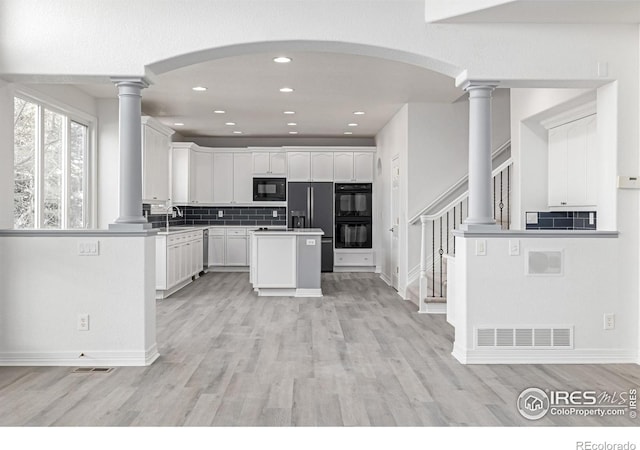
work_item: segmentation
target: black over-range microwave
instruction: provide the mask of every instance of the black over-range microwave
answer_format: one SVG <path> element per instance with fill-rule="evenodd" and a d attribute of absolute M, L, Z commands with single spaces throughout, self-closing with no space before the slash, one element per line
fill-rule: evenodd
<path fill-rule="evenodd" d="M 286 178 L 253 178 L 253 201 L 286 201 Z"/>

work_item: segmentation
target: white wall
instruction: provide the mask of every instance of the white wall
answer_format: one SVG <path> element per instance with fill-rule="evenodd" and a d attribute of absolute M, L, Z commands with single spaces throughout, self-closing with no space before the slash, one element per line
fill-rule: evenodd
<path fill-rule="evenodd" d="M 629 287 L 636 281 L 624 278 L 617 256 L 623 243 L 619 238 L 572 238 L 508 237 L 491 238 L 483 237 L 458 238 L 455 266 L 455 297 L 447 300 L 455 302 L 455 355 L 459 360 L 471 363 L 538 363 L 635 362 L 637 357 L 638 309 L 637 298 Z M 547 327 L 551 325 L 566 325 L 574 327 L 574 350 L 538 350 L 474 349 L 474 327 Z M 564 254 L 564 276 L 529 276 L 525 274 L 526 250 L 562 250 Z M 604 313 L 615 313 L 615 330 L 603 330 Z M 476 239 L 486 239 L 487 256 L 475 256 Z M 509 256 L 509 239 L 518 239 L 520 243 L 520 256 Z"/>
<path fill-rule="evenodd" d="M 157 355 L 155 336 L 155 236 L 131 237 L 114 237 L 106 234 L 98 237 L 29 236 L 17 237 L 0 236 L 0 365 L 149 365 Z M 78 243 L 99 241 L 100 256 L 78 256 Z M 89 331 L 77 331 L 77 316 L 82 313 L 90 314 Z"/>
<path fill-rule="evenodd" d="M 119 197 L 119 104 L 117 99 L 98 99 L 97 104 L 99 122 L 98 145 L 97 197 L 98 207 L 98 228 L 105 229 L 118 217 Z"/>
<path fill-rule="evenodd" d="M 376 143 L 377 147 L 374 192 L 375 204 L 374 241 L 377 245 L 376 252 L 376 263 L 384 280 L 390 283 L 394 267 L 392 267 L 390 250 L 391 246 L 391 234 L 388 230 L 393 226 L 393 220 L 391 214 L 391 175 L 392 159 L 398 154 L 400 163 L 400 177 L 401 181 L 399 210 L 401 219 L 406 225 L 406 192 L 408 141 L 408 105 L 404 105 L 376 136 Z M 404 273 L 406 278 L 406 226 L 400 226 L 400 232 L 399 256 L 398 263 L 405 261 L 403 266 L 399 270 Z M 405 286 L 399 288 L 400 293 L 404 291 Z"/>

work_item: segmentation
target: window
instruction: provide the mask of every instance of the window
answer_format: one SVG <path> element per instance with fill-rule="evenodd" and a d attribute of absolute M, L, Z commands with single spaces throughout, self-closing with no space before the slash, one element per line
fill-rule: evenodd
<path fill-rule="evenodd" d="M 40 228 L 44 229 L 87 228 L 89 224 L 89 201 L 88 182 L 90 146 L 91 121 L 81 119 L 27 97 L 14 97 L 14 228 Z"/>

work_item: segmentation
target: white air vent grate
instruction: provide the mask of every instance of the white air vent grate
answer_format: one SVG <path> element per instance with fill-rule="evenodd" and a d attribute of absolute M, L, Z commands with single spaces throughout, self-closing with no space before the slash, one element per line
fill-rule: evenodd
<path fill-rule="evenodd" d="M 484 327 L 475 329 L 476 348 L 540 349 L 573 348 L 573 326 L 524 327 L 520 326 L 517 328 L 495 327 Z"/>

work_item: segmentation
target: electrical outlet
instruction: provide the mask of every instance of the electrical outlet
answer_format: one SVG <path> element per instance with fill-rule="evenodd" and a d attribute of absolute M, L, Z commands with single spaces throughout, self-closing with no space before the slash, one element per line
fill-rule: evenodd
<path fill-rule="evenodd" d="M 218 210 L 218 217 L 220 218 L 224 217 L 222 216 L 224 215 L 222 210 Z"/>
<path fill-rule="evenodd" d="M 278 212 L 277 210 L 273 210 L 272 213 L 272 217 L 277 218 L 278 216 Z"/>
<path fill-rule="evenodd" d="M 607 330 L 611 330 L 615 329 L 615 314 L 611 313 L 605 313 L 604 316 L 604 329 Z"/>
<path fill-rule="evenodd" d="M 520 255 L 520 244 L 519 240 L 509 240 L 509 255 L 512 256 L 516 256 Z"/>
<path fill-rule="evenodd" d="M 476 240 L 476 256 L 486 256 L 486 240 Z"/>
<path fill-rule="evenodd" d="M 89 331 L 89 314 L 86 313 L 78 314 L 78 316 L 77 327 L 78 331 Z"/>
<path fill-rule="evenodd" d="M 172 211 L 172 218 L 176 218 L 177 214 L 177 213 L 176 211 Z"/>

